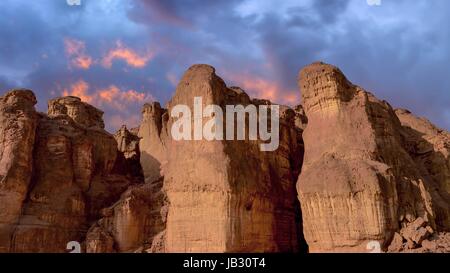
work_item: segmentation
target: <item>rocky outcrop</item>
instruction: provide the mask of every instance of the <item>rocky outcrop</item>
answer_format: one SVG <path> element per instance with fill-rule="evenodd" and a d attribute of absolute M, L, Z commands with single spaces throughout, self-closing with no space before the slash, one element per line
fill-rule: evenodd
<path fill-rule="evenodd" d="M 161 108 L 159 102 L 145 104 L 142 111 L 143 117 L 140 127 L 136 131 L 136 135 L 131 137 L 124 127 L 116 134 L 120 150 L 136 151 L 135 146 L 139 149 L 139 154 L 131 153 L 132 157 L 126 160 L 133 160 L 132 166 L 136 164 L 135 159 L 139 159 L 141 170 L 145 183 L 141 185 L 129 188 L 116 203 L 103 211 L 102 218 L 88 231 L 87 252 L 101 252 L 105 249 L 104 245 L 110 245 L 99 238 L 106 238 L 101 234 L 109 234 L 107 241 L 113 240 L 114 244 L 112 251 L 125 252 L 165 252 L 165 234 L 168 205 L 167 197 L 163 188 L 163 166 L 167 159 L 166 143 L 167 139 L 167 110 Z M 130 144 L 123 145 L 123 141 Z"/>
<path fill-rule="evenodd" d="M 118 173 L 119 173 L 133 177 L 138 177 L 143 178 L 143 172 L 142 167 L 140 163 L 141 153 L 139 144 L 140 140 L 138 136 L 138 128 L 128 130 L 125 125 L 118 130 L 114 136 L 117 143 L 119 152 L 116 159 L 114 169 Z"/>
<path fill-rule="evenodd" d="M 448 208 L 449 200 L 435 189 L 435 181 L 425 174 L 426 170 L 421 170 L 408 152 L 403 135 L 403 127 L 389 104 L 376 98 L 371 94 L 349 82 L 338 68 L 322 63 L 315 63 L 303 69 L 300 74 L 300 85 L 308 124 L 303 135 L 305 146 L 305 159 L 297 186 L 302 207 L 304 233 L 311 251 L 316 252 L 339 251 L 366 251 L 368 241 L 379 241 L 384 248 L 388 246 L 397 231 L 407 227 L 420 217 L 426 221 L 426 227 L 433 229 L 437 227 L 448 227 L 449 212 Z"/>
<path fill-rule="evenodd" d="M 102 210 L 102 218 L 94 225 L 90 229 L 87 236 L 87 252 L 91 253 L 108 252 L 135 252 L 145 248 L 151 248 L 153 237 L 163 230 L 163 224 L 161 221 L 161 211 L 156 209 L 162 207 L 155 198 L 154 189 L 154 183 L 147 183 L 143 185 L 132 186 L 125 192 L 117 202 L 110 207 Z"/>
<path fill-rule="evenodd" d="M 103 115 L 102 111 L 84 102 L 82 102 L 80 98 L 71 96 L 67 96 L 69 97 L 65 97 L 54 99 L 49 101 L 48 106 L 48 116 L 59 116 L 64 115 L 69 117 L 76 123 L 84 127 L 90 128 L 91 127 L 104 128 Z"/>
<path fill-rule="evenodd" d="M 2 152 L 5 172 L 5 186 L 1 190 L 0 197 L 11 195 L 1 203 L 12 207 L 1 210 L 9 213 L 4 218 L 12 228 L 1 244 L 2 250 L 14 252 L 65 252 L 67 243 L 71 241 L 83 241 L 91 221 L 98 218 L 101 209 L 114 203 L 133 181 L 112 171 L 117 157 L 117 143 L 112 135 L 103 130 L 102 112 L 74 97 L 59 98 L 49 101 L 49 114 L 36 113 L 33 106 L 36 102 L 33 92 L 20 90 L 8 93 L 2 101 L 1 116 L 7 118 L 0 123 L 5 125 L 5 145 Z M 20 176 L 14 176 L 14 172 L 19 172 Z"/>
<path fill-rule="evenodd" d="M 31 179 L 32 170 L 33 152 L 37 122 L 38 117 L 33 107 L 37 102 L 33 93 L 28 90 L 14 90 L 9 92 L 0 98 L 0 252 L 10 252 L 10 242 L 16 226 L 20 219 L 23 203 L 26 198 Z"/>
<path fill-rule="evenodd" d="M 292 109 L 281 107 L 280 112 L 281 119 L 280 130 L 280 148 L 275 152 L 260 152 L 260 142 L 247 139 L 242 141 L 176 141 L 171 138 L 167 148 L 167 163 L 164 167 L 164 188 L 168 198 L 169 204 L 165 236 L 165 251 L 170 252 L 277 252 L 294 251 L 298 249 L 297 228 L 295 224 L 296 213 L 295 186 L 295 176 L 301 164 L 299 160 L 302 151 L 298 146 L 298 135 L 294 125 L 296 115 Z M 194 109 L 194 97 L 201 97 L 203 108 L 212 104 L 217 105 L 225 111 L 225 105 L 250 105 L 271 104 L 267 101 L 252 101 L 240 88 L 228 88 L 212 67 L 205 65 L 195 65 L 186 72 L 178 86 L 175 95 L 168 104 L 169 114 L 176 105 L 187 105 L 190 109 Z M 176 119 L 170 117 L 167 128 L 171 127 Z M 207 118 L 201 125 L 205 125 Z"/>
<path fill-rule="evenodd" d="M 443 196 L 443 201 L 447 201 L 447 211 L 449 206 L 448 201 L 450 198 L 450 134 L 448 131 L 438 128 L 426 119 L 414 116 L 410 111 L 403 109 L 397 109 L 395 112 L 403 127 L 402 134 L 406 145 L 406 149 L 416 163 L 420 170 L 421 174 L 434 182 L 434 192 Z M 438 221 L 437 224 L 441 230 L 450 228 L 449 222 L 442 223 Z M 445 208 L 445 204 L 441 205 Z"/>
<path fill-rule="evenodd" d="M 162 165 L 166 163 L 167 159 L 167 151 L 166 144 L 168 137 L 167 125 L 168 115 L 167 110 L 162 108 L 158 102 L 145 104 L 142 111 L 143 117 L 141 124 L 139 128 L 138 135 L 141 139 L 139 144 L 141 151 L 141 163 L 146 181 L 151 182 L 157 180 L 163 176 L 162 169 Z"/>
<path fill-rule="evenodd" d="M 322 252 L 367 252 L 368 243 L 379 242 L 385 252 L 448 252 L 450 221 L 450 134 L 403 109 L 393 110 L 389 104 L 350 82 L 338 68 L 322 63 L 315 63 L 302 70 L 299 78 L 304 103 L 293 108 L 258 99 L 252 99 L 240 87 L 228 87 L 209 65 L 194 65 L 186 71 L 173 97 L 164 108 L 157 102 L 145 104 L 142 111 L 143 118 L 140 127 L 130 130 L 124 125 L 114 136 L 104 130 L 103 112 L 75 97 L 56 98 L 48 103 L 48 114 L 35 112 L 36 97 L 30 90 L 13 90 L 0 98 L 0 252 L 66 252 L 67 243 L 73 241 L 81 242 L 82 250 L 91 253 L 114 252 L 294 252 L 301 251 Z M 269 141 L 264 141 L 260 131 L 255 132 L 259 138 L 253 139 L 248 121 L 256 119 L 260 130 L 265 123 L 271 131 L 278 127 L 271 114 L 279 116 L 279 132 L 276 150 L 262 151 Z M 225 118 L 230 107 L 240 106 L 246 122 L 232 122 Z M 178 127 L 180 120 L 179 105 L 191 112 L 187 120 L 190 125 Z M 177 140 L 172 130 L 180 127 L 193 140 Z M 234 130 L 229 141 L 218 137 L 222 134 L 225 139 L 230 126 Z M 239 128 L 244 128 L 243 138 L 237 140 Z M 208 140 L 202 129 L 213 131 Z M 267 105 L 269 116 L 262 116 Z M 199 108 L 213 112 L 194 112 Z M 255 108 L 255 115 L 245 113 Z"/>

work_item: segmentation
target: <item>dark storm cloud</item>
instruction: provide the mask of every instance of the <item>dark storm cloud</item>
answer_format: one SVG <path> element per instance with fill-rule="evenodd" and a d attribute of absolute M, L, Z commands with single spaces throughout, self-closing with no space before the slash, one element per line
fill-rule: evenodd
<path fill-rule="evenodd" d="M 442 127 L 450 128 L 450 79 L 447 75 L 450 61 L 450 32 L 444 28 L 449 25 L 450 2 L 443 0 L 427 1 L 383 0 L 380 7 L 369 7 L 365 0 L 329 0 L 281 1 L 259 0 L 233 1 L 176 1 L 136 0 L 112 1 L 84 0 L 79 8 L 68 6 L 65 0 L 44 0 L 40 1 L 6 0 L 0 2 L 0 89 L 5 90 L 14 86 L 31 88 L 38 94 L 40 110 L 45 110 L 46 100 L 59 95 L 81 81 L 89 85 L 86 95 L 105 110 L 107 122 L 113 123 L 108 129 L 115 129 L 121 121 L 136 120 L 140 112 L 140 102 L 134 101 L 124 108 L 114 103 L 98 99 L 100 90 L 122 91 L 114 96 L 147 94 L 146 99 L 153 97 L 164 103 L 172 96 L 177 81 L 188 67 L 195 63 L 207 63 L 216 67 L 218 73 L 231 85 L 241 85 L 252 95 L 266 97 L 282 103 L 294 104 L 300 97 L 296 81 L 299 69 L 310 62 L 322 60 L 339 66 L 350 79 L 395 106 L 408 108 L 419 115 L 426 116 Z M 82 45 L 82 49 L 68 57 L 65 39 L 71 39 Z M 116 49 L 119 41 L 122 46 L 122 52 L 115 52 L 110 67 L 105 66 L 102 59 Z M 70 62 L 80 56 L 85 57 L 84 70 Z M 136 58 L 144 58 L 146 62 L 142 66 Z M 145 59 L 149 51 L 152 58 Z"/>

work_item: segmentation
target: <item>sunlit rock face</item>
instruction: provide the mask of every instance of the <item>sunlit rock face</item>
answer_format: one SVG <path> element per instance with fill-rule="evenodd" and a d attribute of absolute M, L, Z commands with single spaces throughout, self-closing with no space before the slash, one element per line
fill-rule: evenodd
<path fill-rule="evenodd" d="M 274 152 L 260 152 L 260 141 L 181 141 L 169 140 L 167 147 L 167 163 L 164 167 L 164 189 L 167 194 L 169 205 L 167 218 L 165 251 L 170 252 L 275 252 L 296 251 L 298 247 L 296 216 L 295 179 L 301 164 L 302 147 L 300 147 L 299 132 L 295 126 L 295 111 L 286 107 L 281 107 L 280 148 Z M 215 74 L 214 68 L 206 65 L 197 65 L 190 68 L 184 75 L 173 98 L 168 104 L 169 114 L 176 105 L 188 105 L 192 110 L 195 97 L 202 97 L 203 107 L 214 104 L 225 110 L 225 105 L 271 104 L 267 101 L 252 100 L 239 88 L 228 88 L 222 79 Z M 175 119 L 170 118 L 166 127 L 170 129 Z"/>
<path fill-rule="evenodd" d="M 428 173 L 417 165 L 417 161 L 408 152 L 404 137 L 404 128 L 391 107 L 387 102 L 379 100 L 369 93 L 349 82 L 338 68 L 324 63 L 315 63 L 301 70 L 299 83 L 302 93 L 304 106 L 308 121 L 303 137 L 305 148 L 305 158 L 297 187 L 302 208 L 304 233 L 311 251 L 316 252 L 338 251 L 366 252 L 367 242 L 375 240 L 385 247 L 390 243 L 396 231 L 407 226 L 419 217 L 426 219 L 430 227 L 448 227 L 448 211 L 449 199 L 444 196 L 442 191 L 435 191 L 436 182 Z"/>
<path fill-rule="evenodd" d="M 28 90 L 13 90 L 0 97 L 0 252 L 10 252 L 10 241 L 16 226 L 19 222 L 24 202 L 27 197 L 27 193 L 31 182 L 32 171 L 33 153 L 36 127 L 38 122 L 38 116 L 34 108 L 37 101 L 33 93 Z"/>
<path fill-rule="evenodd" d="M 163 108 L 157 101 L 143 105 L 141 125 L 131 130 L 124 126 L 113 135 L 104 130 L 103 112 L 75 97 L 57 98 L 49 101 L 48 114 L 35 112 L 36 97 L 30 90 L 13 90 L 0 97 L 0 252 L 67 252 L 67 244 L 72 241 L 79 242 L 83 252 L 95 253 L 110 252 L 294 252 L 309 250 L 313 252 L 367 252 L 368 243 L 379 242 L 382 250 L 392 252 L 448 252 L 450 189 L 450 134 L 404 109 L 393 110 L 390 105 L 351 83 L 338 68 L 324 63 L 315 63 L 301 70 L 299 83 L 304 103 L 291 108 L 260 99 L 252 99 L 240 87 L 228 87 L 210 65 L 195 65 L 188 69 L 181 80 L 172 99 Z M 223 136 L 229 128 L 226 118 L 227 105 L 255 108 L 259 127 L 264 122 L 270 128 L 273 121 L 261 114 L 261 107 L 276 107 L 279 113 L 279 144 L 274 151 L 264 151 L 260 148 L 269 141 L 250 139 L 247 113 L 244 140 L 226 140 L 207 140 L 202 136 L 197 140 L 176 140 L 172 134 L 173 125 L 180 119 L 170 114 L 178 105 L 186 105 L 192 111 L 199 96 L 202 110 L 213 104 L 223 115 Z M 211 115 L 196 116 L 195 110 L 189 118 L 191 126 L 185 131 L 195 139 L 197 119 L 201 131 L 212 121 Z"/>
<path fill-rule="evenodd" d="M 65 252 L 69 241 L 83 241 L 92 219 L 98 218 L 99 210 L 115 202 L 133 181 L 112 171 L 118 152 L 115 137 L 103 130 L 102 112 L 74 97 L 59 98 L 50 101 L 48 114 L 38 113 L 34 110 L 35 98 L 31 91 L 18 90 L 7 93 L 2 99 L 0 126 L 6 126 L 2 133 L 2 168 L 2 179 L 1 198 L 7 198 L 0 203 L 6 208 L 1 210 L 6 215 L 2 218 L 2 238 L 0 245 L 2 251 L 17 252 Z"/>

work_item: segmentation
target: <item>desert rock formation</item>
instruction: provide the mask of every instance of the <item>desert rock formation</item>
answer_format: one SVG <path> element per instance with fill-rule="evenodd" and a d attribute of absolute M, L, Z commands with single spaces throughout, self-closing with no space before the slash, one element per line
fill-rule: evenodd
<path fill-rule="evenodd" d="M 174 95 L 164 108 L 157 102 L 149 102 L 143 106 L 141 126 L 131 129 L 124 126 L 113 135 L 105 131 L 102 111 L 72 96 L 49 100 L 47 114 L 35 111 L 36 97 L 31 90 L 13 90 L 0 97 L 0 252 L 67 252 L 66 244 L 71 241 L 81 242 L 82 250 L 91 253 L 114 252 L 293 252 L 304 251 L 319 252 L 367 252 L 367 242 L 378 241 L 385 252 L 449 252 L 450 210 L 450 134 L 404 109 L 395 110 L 386 102 L 350 82 L 338 68 L 324 63 L 315 63 L 301 70 L 299 82 L 304 104 L 291 107 L 279 105 L 280 137 L 278 149 L 272 152 L 260 151 L 261 140 L 249 140 L 249 124 L 245 124 L 246 140 L 208 140 L 175 141 L 170 131 L 176 119 L 170 115 L 175 106 L 182 104 L 194 109 L 194 97 L 202 97 L 202 107 L 213 104 L 226 113 L 226 105 L 240 105 L 257 108 L 261 105 L 275 105 L 270 101 L 251 98 L 240 87 L 228 87 L 210 65 L 195 65 L 188 69 L 178 85 Z M 201 125 L 205 125 L 211 117 L 203 117 Z"/>
<path fill-rule="evenodd" d="M 6 252 L 10 251 L 10 240 L 20 219 L 23 203 L 27 197 L 28 192 L 28 188 L 31 182 L 33 155 L 33 150 L 38 116 L 33 107 L 37 102 L 33 93 L 28 90 L 13 90 L 0 98 L 0 252 Z"/>
<path fill-rule="evenodd" d="M 6 223 L 2 225 L 2 240 L 0 244 L 2 251 L 21 252 L 64 252 L 69 241 L 83 241 L 90 221 L 97 218 L 101 209 L 115 202 L 119 197 L 134 181 L 112 171 L 118 153 L 117 144 L 113 136 L 105 131 L 101 111 L 75 97 L 60 98 L 50 101 L 48 114 L 38 113 L 34 110 L 35 98 L 31 91 L 23 90 L 17 90 L 7 93 L 2 99 L 2 124 L 6 125 L 2 138 L 2 180 L 1 197 L 8 198 L 0 203 L 7 206 L 4 211 Z"/>
<path fill-rule="evenodd" d="M 372 94 L 349 82 L 338 68 L 322 63 L 315 63 L 301 70 L 299 83 L 302 93 L 308 124 L 303 134 L 305 146 L 305 158 L 298 184 L 299 198 L 302 206 L 304 233 L 311 251 L 316 252 L 339 251 L 364 252 L 369 241 L 378 241 L 385 249 L 399 230 L 408 228 L 417 219 L 423 219 L 422 228 L 430 230 L 441 230 L 450 228 L 449 221 L 449 200 L 445 193 L 445 175 L 430 175 L 429 171 L 446 165 L 431 154 L 430 158 L 436 161 L 434 166 L 422 166 L 421 159 L 410 154 L 410 146 L 404 138 L 407 133 L 388 102 L 378 100 Z M 412 137 L 406 139 L 414 142 L 419 140 Z M 412 146 L 421 145 L 417 143 Z"/>
<path fill-rule="evenodd" d="M 295 223 L 296 213 L 295 182 L 301 163 L 302 148 L 298 146 L 300 137 L 295 128 L 295 111 L 283 106 L 280 111 L 281 120 L 280 127 L 280 148 L 275 152 L 260 152 L 258 141 L 169 141 L 167 163 L 164 169 L 164 187 L 169 203 L 166 231 L 166 243 L 165 247 L 167 252 L 279 252 L 294 251 L 298 249 L 297 227 Z M 204 106 L 213 104 L 225 109 L 225 105 L 244 105 L 265 103 L 271 104 L 267 101 L 252 100 L 240 88 L 228 88 L 222 79 L 215 74 L 214 68 L 206 65 L 197 65 L 190 68 L 183 77 L 172 100 L 168 104 L 168 111 L 178 104 L 187 105 L 193 109 L 194 97 L 202 97 Z M 174 119 L 170 118 L 167 128 L 171 128 Z"/>

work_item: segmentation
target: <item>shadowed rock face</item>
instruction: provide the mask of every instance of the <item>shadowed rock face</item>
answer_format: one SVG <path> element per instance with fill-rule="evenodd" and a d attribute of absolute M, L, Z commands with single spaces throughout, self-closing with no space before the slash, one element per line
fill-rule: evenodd
<path fill-rule="evenodd" d="M 146 181 L 151 182 L 159 179 L 162 175 L 162 166 L 167 160 L 167 151 L 166 144 L 168 137 L 166 128 L 168 115 L 167 110 L 162 108 L 158 102 L 152 102 L 144 105 L 142 112 L 143 117 L 138 134 L 140 138 L 140 142 L 139 142 L 141 153 L 141 163 Z"/>
<path fill-rule="evenodd" d="M 444 130 L 438 128 L 426 119 L 417 117 L 407 110 L 401 109 L 397 109 L 395 112 L 401 122 L 404 129 L 402 132 L 405 140 L 407 150 L 411 156 L 421 168 L 421 172 L 425 175 L 429 175 L 436 183 L 438 188 L 437 189 L 440 193 L 447 196 L 447 200 L 449 200 L 448 196 L 450 195 L 450 133 Z"/>
<path fill-rule="evenodd" d="M 139 145 L 140 139 L 138 136 L 138 128 L 128 130 L 125 125 L 118 130 L 114 136 L 118 146 L 118 151 L 117 158 L 114 167 L 115 172 L 119 173 L 133 177 L 139 177 L 143 178 L 143 174 L 142 167 L 140 163 L 141 152 Z"/>
<path fill-rule="evenodd" d="M 366 251 L 367 242 L 373 240 L 379 241 L 385 247 L 389 244 L 395 232 L 401 228 L 405 228 L 417 218 L 422 217 L 431 228 L 448 226 L 448 209 L 449 199 L 444 199 L 441 192 L 435 190 L 435 183 L 424 170 L 420 169 L 407 150 L 403 136 L 404 128 L 388 103 L 378 100 L 374 96 L 349 82 L 339 69 L 333 66 L 321 63 L 315 63 L 303 69 L 300 74 L 300 84 L 308 123 L 303 135 L 305 146 L 305 159 L 297 187 L 302 208 L 304 233 L 311 251 L 315 252 L 338 251 Z"/>

